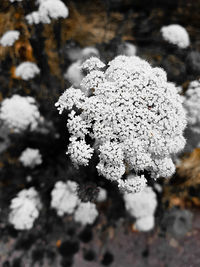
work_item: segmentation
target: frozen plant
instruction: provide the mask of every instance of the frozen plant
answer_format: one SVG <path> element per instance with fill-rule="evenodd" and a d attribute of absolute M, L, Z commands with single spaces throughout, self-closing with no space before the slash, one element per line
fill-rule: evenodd
<path fill-rule="evenodd" d="M 136 220 L 135 226 L 137 230 L 142 231 L 148 231 L 154 228 L 154 215 L 157 205 L 157 200 L 155 192 L 153 191 L 151 187 L 147 186 L 140 192 L 134 194 L 132 193 L 124 193 L 124 198 L 126 210 L 130 213 L 130 215 L 137 219 Z"/>
<path fill-rule="evenodd" d="M 0 118 L 9 129 L 16 133 L 19 133 L 25 130 L 26 130 L 29 126 L 31 131 L 36 130 L 36 129 L 41 118 L 40 115 L 35 99 L 32 97 L 25 97 L 15 94 L 12 97 L 4 99 L 1 104 L 0 111 Z"/>
<path fill-rule="evenodd" d="M 18 77 L 20 77 L 24 80 L 28 80 L 33 78 L 40 73 L 40 70 L 36 64 L 32 62 L 27 62 L 29 61 L 25 62 L 24 62 L 17 66 L 15 71 L 15 75 Z"/>
<path fill-rule="evenodd" d="M 106 201 L 107 197 L 107 191 L 103 188 L 99 187 L 98 190 L 99 188 L 99 192 L 97 198 L 97 202 L 102 202 Z"/>
<path fill-rule="evenodd" d="M 94 203 L 88 202 L 81 202 L 75 212 L 74 216 L 74 220 L 77 222 L 81 223 L 82 225 L 93 224 L 96 219 L 98 215 L 98 210 L 97 212 L 96 205 Z"/>
<path fill-rule="evenodd" d="M 20 35 L 19 31 L 13 30 L 9 30 L 11 31 L 6 31 L 8 32 L 4 33 L 0 40 L 0 44 L 4 47 L 8 46 L 12 46 L 15 42 L 16 41 L 18 40 Z"/>
<path fill-rule="evenodd" d="M 185 28 L 180 25 L 176 24 L 171 24 L 173 25 L 163 26 L 161 29 L 161 33 L 164 40 L 172 44 L 176 45 L 180 48 L 186 48 L 190 45 L 190 41 L 188 33 Z"/>
<path fill-rule="evenodd" d="M 28 167 L 33 168 L 36 166 L 41 164 L 42 162 L 42 157 L 40 153 L 39 149 L 26 148 L 22 153 L 20 156 L 19 160 L 22 164 L 24 167 Z"/>
<path fill-rule="evenodd" d="M 69 14 L 68 8 L 65 5 L 61 0 L 39 0 L 38 2 L 39 6 L 38 11 L 35 11 L 27 15 L 26 18 L 29 24 L 47 23 L 47 24 L 51 23 L 51 20 L 54 19 L 63 18 L 67 18 Z"/>
<path fill-rule="evenodd" d="M 200 134 L 200 80 L 197 80 L 190 82 L 188 89 L 185 94 L 184 102 L 184 106 L 186 110 L 188 122 L 188 127 L 194 132 Z"/>
<path fill-rule="evenodd" d="M 29 189 L 27 189 L 21 190 L 14 199 L 12 199 L 10 207 L 9 222 L 13 225 L 15 229 L 20 230 L 28 230 L 32 228 L 35 220 L 39 217 L 39 211 L 41 208 L 41 204 L 38 193 L 33 187 Z"/>
<path fill-rule="evenodd" d="M 52 189 L 51 195 L 52 199 L 51 200 L 51 207 L 54 208 L 59 216 L 63 216 L 65 214 L 72 214 L 74 211 L 79 202 L 79 199 L 77 195 L 77 183 L 73 181 L 67 181 L 66 183 L 61 181 L 58 181 L 55 185 L 53 191 Z"/>
<path fill-rule="evenodd" d="M 183 131 L 186 125 L 185 112 L 182 105 L 182 98 L 178 94 L 174 84 L 167 82 L 166 73 L 160 68 L 152 68 L 149 63 L 135 56 L 131 57 L 119 56 L 112 60 L 107 66 L 97 58 L 92 57 L 83 63 L 82 68 L 89 73 L 83 79 L 81 83 L 81 89 L 76 89 L 71 87 L 64 92 L 55 105 L 61 114 L 65 109 L 70 111 L 67 126 L 71 136 L 68 151 L 72 160 L 75 165 L 88 165 L 94 150 L 86 141 L 85 137 L 88 136 L 94 140 L 96 152 L 99 154 L 99 162 L 97 166 L 98 173 L 110 180 L 118 182 L 119 186 L 128 191 L 137 191 L 138 184 L 142 185 L 144 181 L 143 172 L 147 171 L 151 174 L 153 178 L 164 177 L 169 177 L 175 172 L 175 167 L 172 161 L 171 156 L 183 149 L 185 142 L 183 135 Z M 125 172 L 130 172 L 131 170 L 136 173 L 137 181 L 121 179 Z M 138 180 L 138 176 L 141 176 L 141 181 Z"/>

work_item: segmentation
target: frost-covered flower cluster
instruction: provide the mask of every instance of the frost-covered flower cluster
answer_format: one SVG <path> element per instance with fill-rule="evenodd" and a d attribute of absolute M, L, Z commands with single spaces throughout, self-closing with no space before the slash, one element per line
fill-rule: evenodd
<path fill-rule="evenodd" d="M 161 32 L 163 39 L 172 44 L 176 45 L 180 48 L 186 48 L 190 45 L 190 41 L 188 33 L 185 28 L 177 24 L 173 24 L 168 26 L 164 26 L 161 28 Z"/>
<path fill-rule="evenodd" d="M 0 45 L 2 45 L 4 47 L 8 46 L 12 46 L 15 42 L 16 41 L 18 40 L 20 35 L 19 31 L 13 30 L 9 30 L 11 31 L 6 31 L 8 32 L 4 33 L 0 40 Z"/>
<path fill-rule="evenodd" d="M 51 201 L 51 207 L 55 209 L 56 209 L 57 213 L 59 216 L 63 216 L 65 213 L 68 214 L 72 214 L 77 206 L 79 202 L 79 199 L 77 195 L 77 186 L 76 182 L 70 181 L 68 181 L 65 183 L 61 181 L 59 181 L 55 184 L 54 188 L 51 193 L 52 198 Z"/>
<path fill-rule="evenodd" d="M 77 188 L 78 186 L 76 182 L 72 181 L 67 181 L 66 183 L 61 181 L 59 181 L 55 184 L 54 188 L 51 193 L 51 207 L 54 208 L 59 216 L 63 216 L 65 214 L 74 214 L 74 220 L 77 222 L 81 223 L 82 225 L 91 224 L 94 222 L 98 215 L 98 212 L 95 204 L 89 202 L 85 203 L 81 202 L 77 194 Z"/>
<path fill-rule="evenodd" d="M 68 129 L 71 134 L 70 143 L 68 150 L 74 164 L 81 165 L 88 165 L 89 161 L 92 156 L 94 149 L 87 144 L 85 137 L 88 136 L 95 140 L 95 145 L 100 160 L 97 166 L 98 173 L 110 180 L 118 182 L 120 187 L 127 188 L 129 192 L 131 187 L 133 192 L 137 191 L 134 186 L 139 184 L 143 185 L 145 181 L 143 176 L 134 183 L 132 179 L 127 180 L 125 185 L 121 179 L 127 169 L 132 170 L 137 174 L 146 170 L 150 172 L 153 178 L 170 176 L 175 172 L 175 167 L 170 156 L 184 148 L 185 142 L 183 135 L 183 131 L 186 125 L 185 111 L 182 106 L 182 99 L 178 94 L 174 84 L 167 82 L 165 71 L 159 68 L 152 68 L 149 63 L 137 57 L 118 56 L 108 64 L 107 69 L 104 63 L 97 58 L 91 58 L 83 63 L 82 68 L 89 73 L 83 79 L 81 83 L 81 89 L 76 89 L 71 87 L 65 91 L 56 104 L 60 114 L 65 109 L 71 111 L 68 121 Z M 77 114 L 74 109 L 75 106 Z"/>
<path fill-rule="evenodd" d="M 25 97 L 15 94 L 12 97 L 4 99 L 1 104 L 0 113 L 0 120 L 2 120 L 8 128 L 14 132 L 18 133 L 23 131 L 30 127 L 30 130 L 34 131 L 37 127 L 40 119 L 40 113 L 36 104 L 35 98 L 31 97 Z"/>
<path fill-rule="evenodd" d="M 39 217 L 39 211 L 41 208 L 41 204 L 38 193 L 34 188 L 29 188 L 31 189 L 25 189 L 19 192 L 16 197 L 12 199 L 10 207 L 11 210 L 9 216 L 9 222 L 18 230 L 27 230 L 32 228 L 35 220 Z"/>
<path fill-rule="evenodd" d="M 188 121 L 188 125 L 191 130 L 196 133 L 200 134 L 200 80 L 195 80 L 190 83 L 185 95 L 184 106 L 186 110 Z"/>
<path fill-rule="evenodd" d="M 26 18 L 29 24 L 33 24 L 46 23 L 48 24 L 52 22 L 50 21 L 53 19 L 63 18 L 67 18 L 69 14 L 68 8 L 66 6 L 61 0 L 45 0 L 41 1 L 38 1 L 39 5 L 38 11 L 35 11 L 27 15 Z"/>
<path fill-rule="evenodd" d="M 40 70 L 36 64 L 32 62 L 27 62 L 29 61 L 25 62 L 24 62 L 17 66 L 15 71 L 15 75 L 18 77 L 20 77 L 24 80 L 29 80 L 33 78 L 40 73 Z"/>
<path fill-rule="evenodd" d="M 153 191 L 151 187 L 148 186 L 144 188 L 144 190 L 138 193 L 132 194 L 134 193 L 125 193 L 124 196 L 125 205 L 126 209 L 130 214 L 132 216 L 136 218 L 135 228 L 140 231 L 147 231 L 151 230 L 154 226 L 154 215 L 157 205 L 157 200 L 155 192 Z"/>
<path fill-rule="evenodd" d="M 26 148 L 22 153 L 20 156 L 19 160 L 22 164 L 24 167 L 28 167 L 33 168 L 36 166 L 41 164 L 42 162 L 42 157 L 39 150 L 40 149 Z"/>

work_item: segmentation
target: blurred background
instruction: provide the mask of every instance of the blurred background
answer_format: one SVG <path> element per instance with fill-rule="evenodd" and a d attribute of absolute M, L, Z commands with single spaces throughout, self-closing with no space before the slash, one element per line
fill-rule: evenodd
<path fill-rule="evenodd" d="M 176 172 L 170 180 L 162 178 L 148 183 L 157 202 L 153 208 L 154 223 L 150 229 L 142 230 L 136 227 L 136 219 L 129 211 L 122 195 L 115 184 L 102 177 L 100 178 L 93 163 L 86 167 L 75 169 L 66 153 L 69 142 L 69 134 L 66 127 L 67 119 L 66 114 L 59 115 L 55 105 L 63 91 L 73 84 L 78 87 L 84 75 L 80 69 L 82 62 L 92 56 L 98 56 L 105 64 L 118 55 L 137 56 L 148 61 L 153 67 L 161 67 L 166 71 L 168 80 L 174 83 L 183 99 L 189 98 L 188 90 L 200 89 L 200 18 L 200 1 L 182 0 L 92 0 L 34 0 L 3 0 L 0 4 L 0 98 L 2 107 L 5 100 L 17 95 L 31 98 L 30 102 L 36 106 L 33 113 L 38 115 L 37 129 L 33 131 L 34 125 L 29 123 L 20 127 L 21 120 L 17 122 L 19 130 L 5 126 L 4 122 L 9 111 L 5 111 L 5 117 L 1 116 L 0 127 L 0 267 L 44 267 L 48 266 L 81 267 L 93 267 L 102 266 L 125 267 L 131 266 L 138 267 L 199 267 L 200 224 L 200 123 L 196 125 L 195 131 L 189 124 L 185 131 L 187 143 L 185 149 L 173 160 L 176 164 Z M 61 217 L 52 202 L 52 193 L 58 181 L 73 181 L 77 183 L 79 199 L 83 202 L 92 201 L 98 214 L 91 223 L 75 222 L 73 213 L 64 212 Z M 33 208 L 37 215 L 29 215 L 37 220 L 29 227 L 23 227 L 12 220 L 13 211 L 23 203 L 12 203 L 21 190 L 35 189 L 43 205 L 36 204 Z M 183 26 L 185 33 L 180 37 L 178 33 L 173 33 L 180 43 L 163 37 L 162 27 L 176 24 Z M 200 93 L 192 104 L 197 122 L 200 115 Z M 30 151 L 22 157 L 27 148 L 34 149 L 36 152 Z M 7 31 L 17 31 L 9 36 L 4 36 Z M 52 10 L 46 3 L 54 1 Z M 12 118 L 19 115 L 13 108 Z M 20 65 L 25 62 L 30 62 L 34 65 Z M 23 117 L 28 121 L 32 114 Z M 31 203 L 24 210 L 32 209 Z M 188 38 L 185 45 L 179 45 Z M 27 105 L 23 101 L 17 105 Z"/>

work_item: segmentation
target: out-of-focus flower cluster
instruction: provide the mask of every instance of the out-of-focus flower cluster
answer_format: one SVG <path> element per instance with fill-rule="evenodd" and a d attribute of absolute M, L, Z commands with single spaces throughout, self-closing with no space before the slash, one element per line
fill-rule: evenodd
<path fill-rule="evenodd" d="M 68 151 L 75 165 L 88 165 L 89 161 L 92 156 L 94 149 L 87 144 L 85 139 L 86 135 L 95 140 L 95 146 L 100 160 L 97 166 L 99 174 L 113 181 L 117 181 L 124 190 L 133 191 L 138 191 L 138 184 L 144 185 L 144 176 L 138 175 L 136 183 L 131 180 L 124 181 L 123 183 L 121 179 L 126 170 L 133 170 L 136 174 L 144 171 L 149 171 L 153 178 L 170 176 L 175 172 L 175 167 L 171 159 L 171 155 L 180 151 L 185 146 L 185 140 L 183 136 L 183 131 L 186 125 L 185 113 L 182 104 L 182 99 L 178 94 L 174 84 L 167 82 L 165 71 L 159 68 L 152 68 L 149 63 L 137 57 L 118 56 L 108 64 L 107 69 L 104 63 L 97 58 L 91 58 L 83 63 L 82 68 L 88 73 L 83 79 L 81 83 L 81 89 L 70 88 L 65 91 L 56 104 L 60 114 L 65 109 L 70 111 L 68 122 L 68 129 L 72 136 Z M 138 181 L 138 176 L 141 176 L 142 181 Z M 77 114 L 73 108 L 76 108 Z"/>
<path fill-rule="evenodd" d="M 41 164 L 42 162 L 42 157 L 39 150 L 38 149 L 26 148 L 22 153 L 19 159 L 19 161 L 24 165 L 22 166 L 27 167 L 34 168 L 36 166 Z"/>
<path fill-rule="evenodd" d="M 65 5 L 61 0 L 42 0 L 38 1 L 39 6 L 38 11 L 35 11 L 27 15 L 26 18 L 28 23 L 31 24 L 47 23 L 47 24 L 51 23 L 51 20 L 54 19 L 63 18 L 67 18 L 69 13 L 68 9 Z"/>
<path fill-rule="evenodd" d="M 147 231 L 151 230 L 154 226 L 155 222 L 154 221 L 154 215 L 157 205 L 157 200 L 156 195 L 152 188 L 148 186 L 145 189 L 140 192 L 134 194 L 126 193 L 124 194 L 124 198 L 126 210 L 130 213 L 130 215 L 136 218 L 135 228 L 140 231 Z"/>
<path fill-rule="evenodd" d="M 20 35 L 19 31 L 14 30 L 10 30 L 10 31 L 5 32 L 1 38 L 0 40 L 0 44 L 4 47 L 8 46 L 12 46 L 15 42 L 16 41 L 18 40 Z"/>
<path fill-rule="evenodd" d="M 29 80 L 33 78 L 40 73 L 40 70 L 37 65 L 33 62 L 29 62 L 27 61 L 22 63 L 16 67 L 15 73 L 17 77 L 21 77 L 24 80 Z"/>
<path fill-rule="evenodd" d="M 81 225 L 92 224 L 98 216 L 98 212 L 94 203 L 88 202 L 81 202 L 77 194 L 77 188 L 78 186 L 76 182 L 72 181 L 68 181 L 65 183 L 61 181 L 59 181 L 55 184 L 54 188 L 51 193 L 52 198 L 51 203 L 51 207 L 55 209 L 56 209 L 57 213 L 59 216 L 63 216 L 65 214 L 74 214 L 74 220 L 77 222 L 83 224 Z"/>
<path fill-rule="evenodd" d="M 200 134 L 200 80 L 195 80 L 190 83 L 187 91 L 186 92 L 184 99 L 184 106 L 186 110 L 187 114 L 188 123 L 188 127 L 194 132 Z"/>
<path fill-rule="evenodd" d="M 190 41 L 189 36 L 185 28 L 177 24 L 173 24 L 168 26 L 164 26 L 161 28 L 161 32 L 163 39 L 172 44 L 176 45 L 180 48 L 186 48 L 190 45 Z"/>
<path fill-rule="evenodd" d="M 14 132 L 18 133 L 23 131 L 30 127 L 30 130 L 36 130 L 36 129 L 41 118 L 40 115 L 35 99 L 32 97 L 24 97 L 16 94 L 12 96 L 12 97 L 4 99 L 1 104 L 0 113 L 0 118 L 8 128 Z"/>
<path fill-rule="evenodd" d="M 38 193 L 37 192 L 34 188 L 29 188 L 31 189 L 25 189 L 20 191 L 14 199 L 12 199 L 10 207 L 11 211 L 9 215 L 9 222 L 14 225 L 15 229 L 20 230 L 27 230 L 32 228 L 35 220 L 39 217 L 39 211 L 41 208 L 41 204 Z"/>

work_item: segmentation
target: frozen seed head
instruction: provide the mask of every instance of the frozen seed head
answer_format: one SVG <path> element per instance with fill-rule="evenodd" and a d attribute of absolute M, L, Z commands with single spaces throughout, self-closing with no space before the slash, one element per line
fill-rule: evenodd
<path fill-rule="evenodd" d="M 20 230 L 28 230 L 32 228 L 35 220 L 39 217 L 39 211 L 41 208 L 41 204 L 38 193 L 34 188 L 29 188 L 31 189 L 25 189 L 19 192 L 15 198 L 11 201 L 9 218 L 9 222 L 13 225 L 15 229 Z"/>
<path fill-rule="evenodd" d="M 42 162 L 42 157 L 40 153 L 39 149 L 26 148 L 22 153 L 19 159 L 19 160 L 22 164 L 24 167 L 28 167 L 33 168 L 36 166 L 41 164 Z"/>
<path fill-rule="evenodd" d="M 74 220 L 77 222 L 81 223 L 82 225 L 93 224 L 96 219 L 98 215 L 98 210 L 97 212 L 96 205 L 94 203 L 88 202 L 82 202 L 78 207 L 75 212 L 74 216 Z"/>
<path fill-rule="evenodd" d="M 71 111 L 69 117 L 67 126 L 71 135 L 68 153 L 75 165 L 88 165 L 94 149 L 87 144 L 85 137 L 90 136 L 95 142 L 95 149 L 99 156 L 99 161 L 97 168 L 99 174 L 112 181 L 117 181 L 120 187 L 136 193 L 140 184 L 142 188 L 145 183 L 145 179 L 142 172 L 147 171 L 155 178 L 162 176 L 169 177 L 174 173 L 175 168 L 170 156 L 182 150 L 185 144 L 185 140 L 183 136 L 183 131 L 186 125 L 186 119 L 185 112 L 182 105 L 182 99 L 173 83 L 167 82 L 166 73 L 163 69 L 151 67 L 149 63 L 136 56 L 131 57 L 123 56 L 119 56 L 110 62 L 107 67 L 97 58 L 91 58 L 84 62 L 82 67 L 88 73 L 83 79 L 81 83 L 81 89 L 75 89 L 71 87 L 65 91 L 56 104 L 60 114 L 65 110 Z M 126 169 L 133 170 L 136 174 L 134 183 L 133 179 L 122 179 Z M 90 90 L 91 94 L 82 93 Z M 137 177 L 141 175 L 141 180 Z"/>
<path fill-rule="evenodd" d="M 68 181 L 65 183 L 61 181 L 59 181 L 55 184 L 54 188 L 51 193 L 51 198 L 52 196 L 51 203 L 51 207 L 54 208 L 59 216 L 63 216 L 65 214 L 72 214 L 74 211 L 79 202 L 79 199 L 77 195 L 77 183 L 73 181 Z"/>
<path fill-rule="evenodd" d="M 176 45 L 180 48 L 186 48 L 190 45 L 190 41 L 188 33 L 185 28 L 180 25 L 176 24 L 173 24 L 168 26 L 164 26 L 161 28 L 161 32 L 163 39 L 172 44 Z"/>
<path fill-rule="evenodd" d="M 18 40 L 20 35 L 19 31 L 11 30 L 9 31 L 8 31 L 5 33 L 3 35 L 0 40 L 0 45 L 4 46 L 2 47 L 12 46 L 15 42 L 16 41 Z"/>
<path fill-rule="evenodd" d="M 34 98 L 30 97 L 24 97 L 14 94 L 11 98 L 7 98 L 2 101 L 0 111 L 0 118 L 9 129 L 16 133 L 17 133 L 21 132 L 25 130 L 26 130 L 29 126 L 31 131 L 35 130 L 37 128 L 40 118 L 40 113 L 37 106 Z"/>

